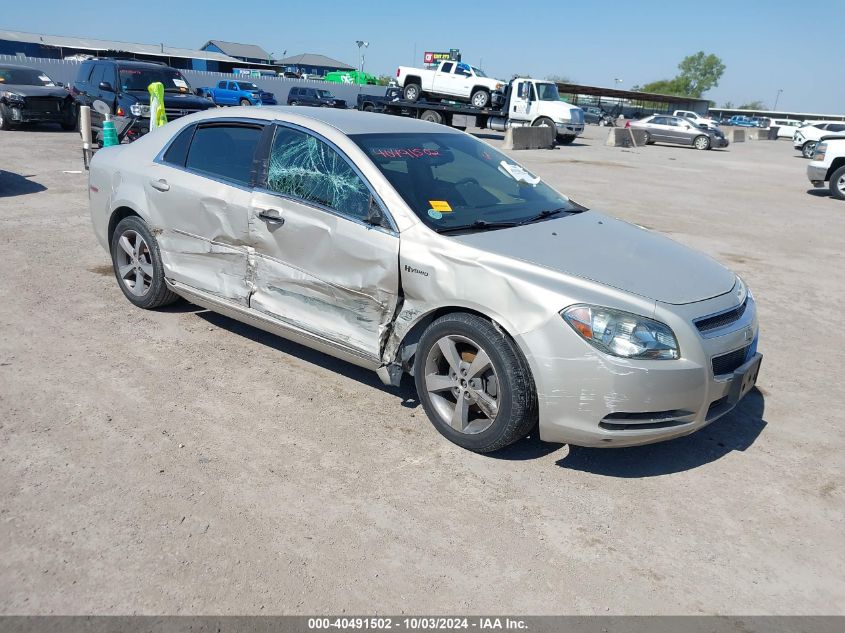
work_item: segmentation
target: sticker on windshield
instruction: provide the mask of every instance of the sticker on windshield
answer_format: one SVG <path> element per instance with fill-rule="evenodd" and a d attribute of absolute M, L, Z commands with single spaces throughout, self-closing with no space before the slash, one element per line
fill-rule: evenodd
<path fill-rule="evenodd" d="M 507 163 L 504 159 L 499 166 L 499 171 L 508 175 L 520 182 L 524 182 L 533 186 L 538 184 L 540 182 L 540 178 L 535 176 L 520 166 L 516 164 Z"/>
<path fill-rule="evenodd" d="M 175 86 L 181 89 L 187 90 L 188 88 L 187 84 L 184 80 L 177 78 L 172 78 L 172 81 Z"/>
<path fill-rule="evenodd" d="M 428 200 L 432 210 L 449 213 L 453 211 L 450 205 L 447 201 L 439 200 Z"/>
<path fill-rule="evenodd" d="M 427 213 L 428 213 L 429 217 L 436 220 L 442 219 L 443 215 L 441 212 L 434 209 L 429 209 Z"/>
<path fill-rule="evenodd" d="M 433 157 L 440 156 L 440 151 L 424 148 L 400 148 L 394 149 L 382 148 L 371 150 L 373 154 L 386 158 L 412 158 Z"/>

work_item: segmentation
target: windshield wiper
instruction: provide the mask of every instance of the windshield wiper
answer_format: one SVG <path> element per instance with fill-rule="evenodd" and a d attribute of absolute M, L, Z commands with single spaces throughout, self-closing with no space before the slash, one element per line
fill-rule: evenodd
<path fill-rule="evenodd" d="M 533 216 L 519 222 L 518 225 L 523 225 L 528 224 L 554 216 L 571 210 L 565 206 L 560 208 L 544 210 Z"/>
<path fill-rule="evenodd" d="M 470 224 L 451 227 L 447 227 L 435 229 L 438 233 L 445 234 L 462 231 L 473 231 L 492 230 L 502 228 L 508 228 L 517 226 L 521 223 L 509 221 L 495 222 L 490 222 L 483 220 L 476 220 Z"/>

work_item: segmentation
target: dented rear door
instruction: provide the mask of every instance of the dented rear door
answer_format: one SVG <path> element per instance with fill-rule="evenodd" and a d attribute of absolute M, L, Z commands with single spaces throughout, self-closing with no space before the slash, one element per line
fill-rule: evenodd
<path fill-rule="evenodd" d="M 377 360 L 396 309 L 399 281 L 398 263 L 399 237 L 394 230 L 373 226 L 366 222 L 371 193 L 367 184 L 352 164 L 330 143 L 303 130 L 278 125 L 270 153 L 266 178 L 254 195 L 250 220 L 250 233 L 254 247 L 254 292 L 250 300 L 250 307 Z"/>
<path fill-rule="evenodd" d="M 158 239 L 167 278 L 228 300 L 247 305 L 250 290 L 248 260 L 250 239 L 249 230 L 249 216 L 252 198 L 252 173 L 255 154 L 263 126 L 242 124 L 235 122 L 224 122 L 197 126 L 185 155 L 168 161 L 169 150 L 154 167 L 145 186 L 149 208 L 160 232 Z"/>

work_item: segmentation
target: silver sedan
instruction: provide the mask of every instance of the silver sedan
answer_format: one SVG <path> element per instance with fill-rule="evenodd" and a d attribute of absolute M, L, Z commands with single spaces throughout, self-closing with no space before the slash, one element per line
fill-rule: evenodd
<path fill-rule="evenodd" d="M 666 115 L 654 115 L 630 122 L 625 126 L 634 129 L 640 129 L 645 131 L 645 144 L 651 144 L 656 142 L 686 145 L 702 150 L 727 147 L 729 142 L 720 130 L 696 126 L 686 118 Z"/>
<path fill-rule="evenodd" d="M 377 372 L 386 385 L 397 385 L 405 372 L 413 376 L 422 406 L 436 429 L 454 443 L 477 452 L 493 451 L 520 439 L 538 425 L 542 440 L 588 446 L 624 446 L 659 441 L 691 433 L 730 411 L 755 383 L 761 360 L 755 302 L 742 280 L 715 261 L 655 233 L 583 207 L 547 185 L 508 156 L 472 136 L 438 125 L 401 117 L 330 109 L 267 107 L 214 110 L 181 118 L 130 144 L 100 150 L 90 164 L 90 205 L 95 234 L 111 257 L 118 285 L 130 302 L 149 310 L 181 298 Z"/>

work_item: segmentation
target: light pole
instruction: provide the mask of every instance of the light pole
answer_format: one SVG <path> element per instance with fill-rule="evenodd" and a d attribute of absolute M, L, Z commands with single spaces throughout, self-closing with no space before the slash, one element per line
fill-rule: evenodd
<path fill-rule="evenodd" d="M 623 79 L 619 78 L 614 78 L 615 85 L 616 84 L 620 85 L 623 83 Z"/>
<path fill-rule="evenodd" d="M 370 44 L 366 41 L 357 40 L 356 43 L 358 47 L 359 51 L 360 61 L 360 72 L 363 73 L 364 63 L 364 53 L 363 49 L 367 48 Z"/>
<path fill-rule="evenodd" d="M 777 111 L 777 106 L 780 95 L 783 91 L 783 89 L 778 89 L 776 96 L 776 98 L 774 104 L 773 111 Z"/>

